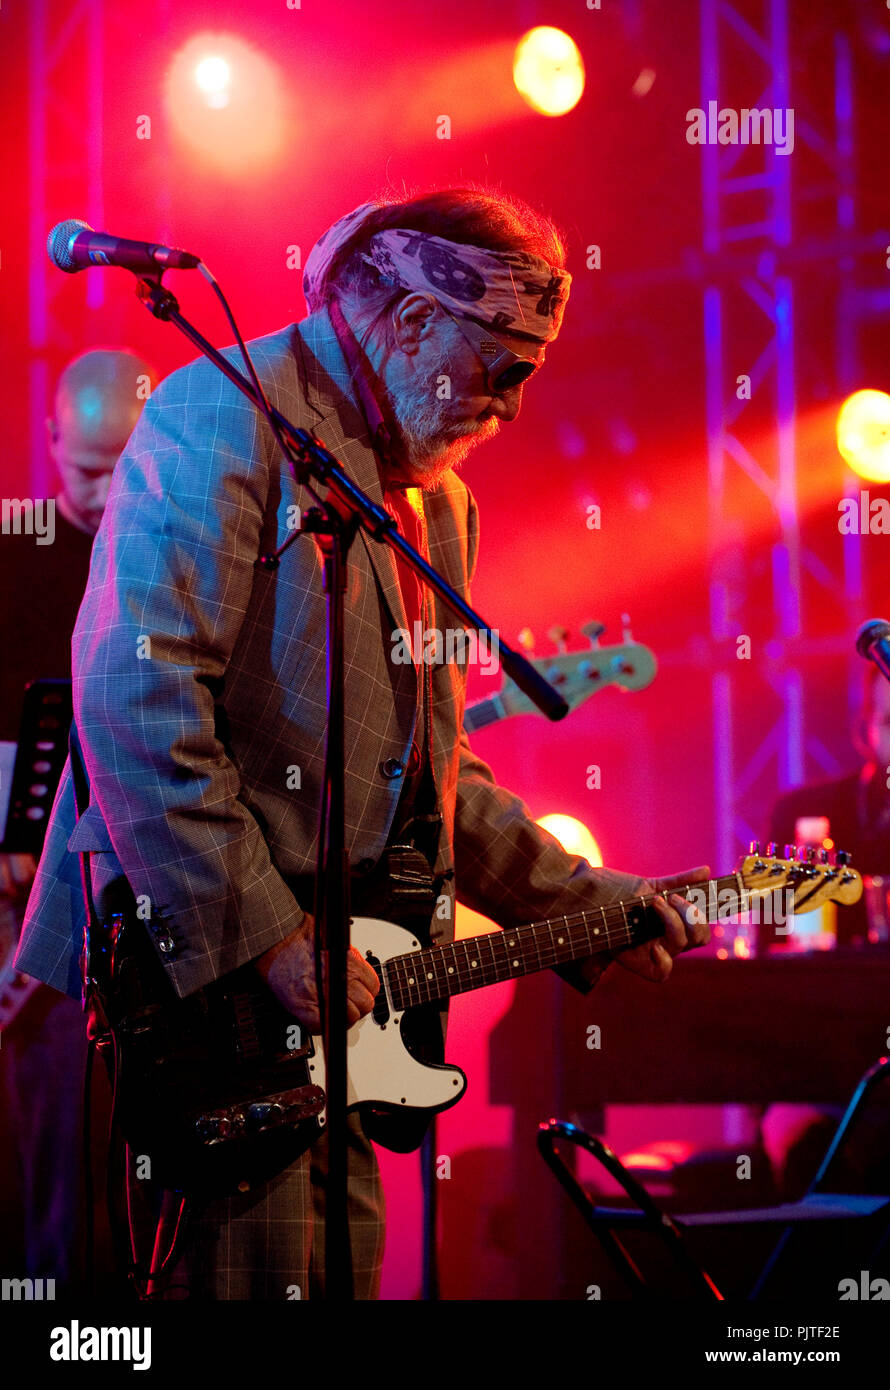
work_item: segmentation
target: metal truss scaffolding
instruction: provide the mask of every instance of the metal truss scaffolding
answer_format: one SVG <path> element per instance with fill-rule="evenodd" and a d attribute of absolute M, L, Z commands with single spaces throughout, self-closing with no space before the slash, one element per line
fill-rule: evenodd
<path fill-rule="evenodd" d="M 703 314 L 708 465 L 715 820 L 715 851 L 720 864 L 732 863 L 749 838 L 758 838 L 764 826 L 750 824 L 744 811 L 756 781 L 770 768 L 781 787 L 796 785 L 814 772 L 835 773 L 839 763 L 806 720 L 802 663 L 809 639 L 801 630 L 804 586 L 822 585 L 844 601 L 850 626 L 829 636 L 833 650 L 849 654 L 862 592 L 861 549 L 850 536 L 838 548 L 840 575 L 803 543 L 795 416 L 804 403 L 796 398 L 795 270 L 815 254 L 805 235 L 792 237 L 792 176 L 796 208 L 802 202 L 797 160 L 765 143 L 755 146 L 703 145 Z M 796 140 L 815 156 L 801 167 L 824 167 L 835 212 L 836 240 L 819 252 L 828 265 L 824 293 L 837 296 L 839 313 L 833 384 L 840 398 L 857 384 L 857 324 L 873 310 L 874 293 L 856 288 L 856 254 L 864 249 L 854 232 L 853 85 L 850 41 L 844 32 L 833 33 L 834 125 L 827 133 L 808 114 L 800 93 L 792 90 L 788 0 L 764 0 L 762 7 L 733 5 L 727 0 L 701 0 L 701 109 L 716 101 L 719 111 L 739 67 L 763 75 L 750 107 L 795 110 Z M 751 581 L 742 553 L 747 521 L 732 513 L 738 493 L 736 470 L 742 470 L 771 517 L 771 613 L 754 612 Z M 755 654 L 758 709 L 781 709 L 777 719 L 770 714 L 754 745 L 743 733 L 736 640 L 768 625 L 772 633 Z M 751 363 L 736 362 L 732 344 L 751 339 L 734 330 L 753 315 L 763 321 L 762 349 Z M 737 372 L 750 376 L 752 397 L 770 402 L 770 428 L 764 432 L 762 408 L 754 422 L 749 401 L 736 396 Z M 745 687 L 744 706 L 751 698 L 750 680 Z M 747 17 L 758 8 L 760 25 Z"/>

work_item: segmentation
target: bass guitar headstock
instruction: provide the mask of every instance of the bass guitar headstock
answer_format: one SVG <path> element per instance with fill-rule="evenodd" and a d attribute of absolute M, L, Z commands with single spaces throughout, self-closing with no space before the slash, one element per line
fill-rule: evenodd
<path fill-rule="evenodd" d="M 605 628 L 604 624 L 592 621 L 581 626 L 581 633 L 588 638 L 589 649 L 577 651 L 568 651 L 569 630 L 562 627 L 552 627 L 547 634 L 557 647 L 552 656 L 539 658 L 535 655 L 533 635 L 525 628 L 519 636 L 519 643 L 536 668 L 561 694 L 571 709 L 575 709 L 596 691 L 612 685 L 627 691 L 642 690 L 654 681 L 657 668 L 656 656 L 650 649 L 634 640 L 625 617 L 622 644 L 601 646 L 599 639 Z M 508 679 L 498 696 L 505 715 L 533 712 L 535 705 Z"/>

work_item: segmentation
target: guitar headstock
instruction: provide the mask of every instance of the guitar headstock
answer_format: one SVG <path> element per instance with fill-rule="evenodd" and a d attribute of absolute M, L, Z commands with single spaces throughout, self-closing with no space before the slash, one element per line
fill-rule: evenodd
<path fill-rule="evenodd" d="M 849 855 L 839 850 L 832 861 L 827 851 L 785 845 L 785 858 L 776 856 L 777 845 L 769 843 L 766 854 L 760 854 L 758 844 L 751 845 L 751 853 L 740 861 L 738 871 L 748 892 L 756 896 L 764 896 L 778 890 L 791 889 L 793 893 L 793 914 L 811 911 L 829 901 L 849 905 L 859 900 L 863 891 L 862 877 L 849 863 Z"/>
<path fill-rule="evenodd" d="M 519 643 L 535 667 L 561 694 L 571 709 L 578 707 L 597 690 L 613 685 L 627 691 L 644 689 L 654 680 L 657 669 L 656 657 L 651 650 L 633 639 L 625 616 L 622 644 L 601 647 L 599 639 L 605 628 L 599 621 L 582 624 L 581 632 L 589 640 L 589 648 L 571 652 L 568 649 L 569 629 L 554 627 L 547 633 L 557 648 L 551 657 L 534 656 L 534 640 L 528 628 L 520 634 Z M 508 679 L 498 697 L 506 716 L 533 711 L 537 707 Z"/>

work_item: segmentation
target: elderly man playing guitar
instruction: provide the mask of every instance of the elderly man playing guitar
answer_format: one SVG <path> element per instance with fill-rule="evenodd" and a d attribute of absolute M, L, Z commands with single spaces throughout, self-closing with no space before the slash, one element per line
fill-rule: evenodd
<path fill-rule="evenodd" d="M 116 468 L 73 641 L 74 711 L 89 787 L 89 806 L 77 819 L 71 769 L 63 775 L 18 954 L 17 967 L 77 996 L 84 925 L 77 852 L 89 855 L 92 890 L 99 918 L 122 877 L 149 910 L 142 927 L 172 992 L 181 1001 L 246 967 L 309 1032 L 319 1031 L 311 911 L 325 732 L 324 598 L 317 547 L 302 539 L 273 572 L 255 567 L 313 498 L 295 482 L 267 424 L 212 365 L 201 359 L 175 372 L 154 392 Z M 367 202 L 328 229 L 307 258 L 304 281 L 309 317 L 249 345 L 270 404 L 321 439 L 363 490 L 397 517 L 401 529 L 465 597 L 478 559 L 478 509 L 455 471 L 471 450 L 517 418 L 527 385 L 560 329 L 570 284 L 561 237 L 547 218 L 500 194 L 453 188 L 407 200 Z M 413 846 L 428 866 L 433 904 L 427 947 L 452 941 L 454 896 L 512 932 L 531 920 L 595 911 L 652 892 L 662 935 L 614 954 L 616 962 L 654 983 L 668 978 L 673 957 L 709 939 L 703 912 L 670 890 L 708 878 L 704 866 L 660 881 L 593 867 L 562 850 L 473 753 L 462 729 L 467 663 L 395 659 L 395 634 L 450 628 L 454 618 L 396 557 L 361 533 L 352 549 L 346 606 L 346 835 L 359 903 L 403 881 L 386 870 L 393 845 Z M 178 1277 L 194 1296 L 219 1299 L 303 1298 L 323 1289 L 324 1135 L 268 1181 L 199 1205 L 183 1242 Z M 357 1111 L 350 1114 L 350 1224 L 356 1297 L 377 1297 L 383 1248 L 383 1195 L 369 1134 L 386 1142 L 384 1121 Z M 349 970 L 350 1024 L 368 1018 L 381 976 L 353 945 Z M 588 991 L 611 962 L 609 953 L 554 966 L 573 987 Z"/>

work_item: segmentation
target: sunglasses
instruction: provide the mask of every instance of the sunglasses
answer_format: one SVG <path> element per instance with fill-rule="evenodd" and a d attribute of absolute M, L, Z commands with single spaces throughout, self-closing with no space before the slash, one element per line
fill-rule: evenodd
<path fill-rule="evenodd" d="M 437 300 L 441 308 L 455 323 L 465 339 L 479 357 L 486 371 L 487 389 L 492 394 L 503 392 L 523 383 L 538 371 L 541 363 L 533 359 L 520 357 L 495 339 L 486 329 L 466 319 L 459 319 Z"/>

